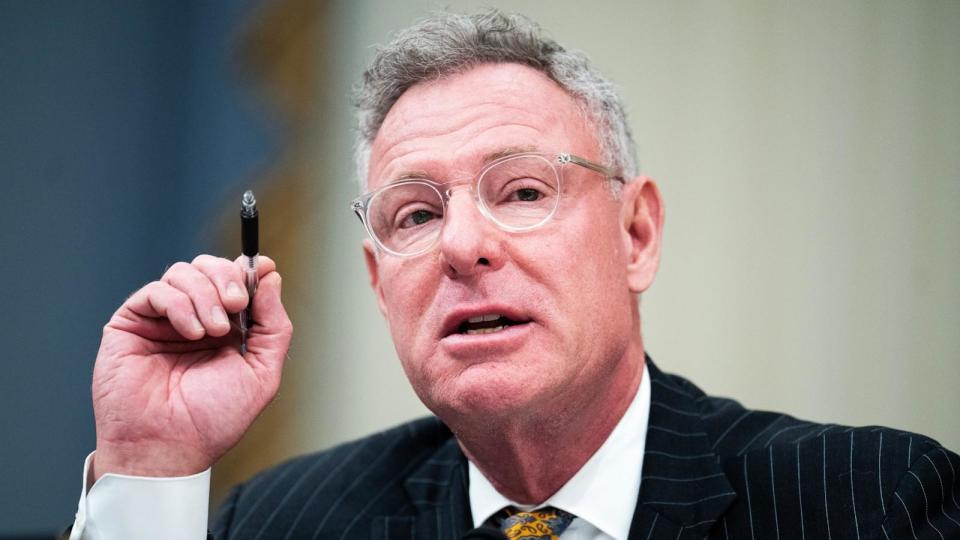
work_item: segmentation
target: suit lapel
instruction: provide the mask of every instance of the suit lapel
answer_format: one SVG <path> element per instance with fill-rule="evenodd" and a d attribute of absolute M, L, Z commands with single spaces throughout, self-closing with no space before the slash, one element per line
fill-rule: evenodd
<path fill-rule="evenodd" d="M 468 500 L 468 485 L 466 459 L 454 438 L 450 437 L 437 451 L 411 474 L 405 482 L 405 489 L 415 510 L 412 516 L 385 516 L 374 524 L 372 538 L 396 540 L 430 540 L 458 538 L 468 530 L 471 519 Z"/>
<path fill-rule="evenodd" d="M 630 532 L 630 539 L 667 537 L 678 538 L 685 532 L 696 538 L 704 537 L 717 520 L 737 496 L 719 464 L 719 460 L 710 445 L 696 405 L 697 391 L 682 386 L 658 370 L 648 357 L 645 376 L 651 377 L 651 403 L 646 440 L 640 493 Z"/>

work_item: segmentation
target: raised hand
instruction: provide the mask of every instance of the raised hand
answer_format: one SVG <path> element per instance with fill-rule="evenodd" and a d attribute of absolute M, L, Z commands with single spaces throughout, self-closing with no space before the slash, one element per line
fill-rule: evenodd
<path fill-rule="evenodd" d="M 127 299 L 105 327 L 94 371 L 92 390 L 98 442 L 92 472 L 95 479 L 108 472 L 145 476 L 182 476 L 204 471 L 240 440 L 255 418 L 276 395 L 293 328 L 280 300 L 281 280 L 271 259 L 259 257 L 260 284 L 253 303 L 253 324 L 248 339 L 247 354 L 239 354 L 239 331 L 228 317 L 246 307 L 248 299 L 241 267 L 235 262 L 202 254 L 190 263 L 175 263 L 159 281 L 150 282 Z"/>

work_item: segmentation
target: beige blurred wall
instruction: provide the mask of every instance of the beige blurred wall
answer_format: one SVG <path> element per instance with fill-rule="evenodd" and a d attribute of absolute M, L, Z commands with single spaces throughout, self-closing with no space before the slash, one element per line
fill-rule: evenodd
<path fill-rule="evenodd" d="M 664 255 L 658 280 L 643 300 L 644 332 L 649 351 L 663 369 L 687 376 L 711 393 L 736 397 L 749 407 L 781 410 L 819 421 L 855 424 L 880 423 L 931 434 L 954 449 L 960 448 L 960 421 L 956 420 L 960 382 L 960 42 L 960 2 L 494 2 L 531 15 L 565 45 L 585 50 L 622 89 L 640 150 L 642 171 L 658 179 L 667 207 Z M 329 4 L 325 54 L 330 66 L 324 77 L 321 110 L 311 128 L 317 209 L 309 224 L 317 233 L 300 260 L 316 272 L 312 284 L 283 293 L 298 315 L 283 400 L 295 410 L 297 439 L 288 441 L 291 453 L 324 447 L 425 413 L 405 381 L 367 281 L 360 250 L 361 228 L 347 207 L 356 190 L 351 161 L 352 120 L 348 93 L 378 44 L 436 4 L 429 2 L 342 1 Z M 472 10 L 482 3 L 448 0 L 443 5 Z"/>

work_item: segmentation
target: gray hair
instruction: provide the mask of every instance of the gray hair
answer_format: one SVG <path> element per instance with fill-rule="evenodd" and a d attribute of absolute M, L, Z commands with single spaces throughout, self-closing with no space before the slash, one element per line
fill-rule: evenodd
<path fill-rule="evenodd" d="M 603 161 L 620 171 L 628 181 L 638 173 L 635 144 L 626 120 L 624 108 L 613 84 L 598 72 L 583 53 L 566 49 L 543 35 L 539 26 L 529 18 L 518 14 L 507 14 L 491 9 L 472 15 L 439 12 L 399 33 L 391 43 L 380 48 L 354 93 L 359 125 L 355 147 L 355 158 L 361 189 L 365 191 L 372 144 L 389 110 L 404 92 L 418 83 L 436 80 L 444 76 L 456 74 L 483 63 L 517 63 L 529 66 L 547 75 L 578 101 L 583 110 L 595 123 Z"/>

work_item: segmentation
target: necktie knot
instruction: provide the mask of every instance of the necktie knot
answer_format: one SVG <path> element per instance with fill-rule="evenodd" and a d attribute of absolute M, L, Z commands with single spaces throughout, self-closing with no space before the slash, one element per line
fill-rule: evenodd
<path fill-rule="evenodd" d="M 575 516 L 557 508 L 547 507 L 528 512 L 518 511 L 512 507 L 507 510 L 507 516 L 501 524 L 501 529 L 506 537 L 511 540 L 558 540 L 563 531 L 569 526 Z"/>

